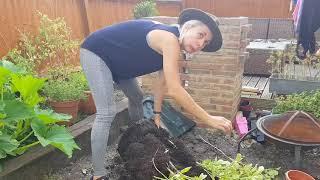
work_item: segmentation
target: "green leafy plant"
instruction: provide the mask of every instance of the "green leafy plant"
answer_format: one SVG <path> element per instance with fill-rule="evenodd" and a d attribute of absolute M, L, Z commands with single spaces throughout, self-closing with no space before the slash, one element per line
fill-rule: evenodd
<path fill-rule="evenodd" d="M 135 19 L 138 19 L 143 17 L 147 17 L 154 16 L 158 14 L 158 12 L 156 8 L 156 4 L 155 0 L 143 0 L 136 4 L 133 10 L 133 15 Z"/>
<path fill-rule="evenodd" d="M 320 70 L 320 57 L 312 54 L 307 54 L 306 58 L 304 60 L 300 60 L 296 55 L 295 49 L 296 45 L 291 43 L 285 51 L 273 51 L 269 58 L 268 57 L 267 63 L 271 64 L 272 69 L 272 73 L 280 78 L 290 79 L 313 80 L 319 80 Z"/>
<path fill-rule="evenodd" d="M 219 159 L 211 160 L 205 160 L 201 163 L 198 164 L 210 175 L 211 179 L 228 180 L 235 180 L 244 179 L 253 180 L 251 179 L 258 180 L 269 180 L 273 179 L 278 176 L 278 172 L 279 168 L 274 168 L 266 169 L 262 166 L 255 165 L 249 164 L 244 164 L 241 162 L 243 158 L 241 154 L 237 154 L 236 158 L 232 162 Z M 163 177 L 155 177 L 155 179 L 164 180 L 202 180 L 206 178 L 206 175 L 202 174 L 198 176 L 190 177 L 185 175 L 192 167 L 188 167 L 180 171 L 175 168 L 171 163 L 169 170 L 170 174 L 168 177 L 161 173 Z"/>
<path fill-rule="evenodd" d="M 86 78 L 84 73 L 82 72 L 84 71 L 79 70 L 77 71 L 76 71 L 70 74 L 70 78 L 74 80 L 72 81 L 76 81 L 74 82 L 84 90 L 82 91 L 88 91 L 90 90 L 87 79 Z"/>
<path fill-rule="evenodd" d="M 205 169 L 212 179 L 216 179 L 214 178 L 217 177 L 221 180 L 229 180 L 250 179 L 261 180 L 270 180 L 275 178 L 278 174 L 278 172 L 279 168 L 275 169 L 266 169 L 262 166 L 255 165 L 249 164 L 244 164 L 241 162 L 244 158 L 240 155 L 242 154 L 237 154 L 236 158 L 231 162 L 229 161 L 220 160 L 216 159 L 214 161 L 212 160 L 205 160 L 199 165 Z"/>
<path fill-rule="evenodd" d="M 186 175 L 186 173 L 190 171 L 191 167 L 187 167 L 181 170 L 178 170 L 170 161 L 170 167 L 168 168 L 169 174 L 169 176 L 167 176 L 160 172 L 160 174 L 164 177 L 154 177 L 154 179 L 163 180 L 203 180 L 208 176 L 202 173 L 198 176 L 195 176 L 191 177 Z"/>
<path fill-rule="evenodd" d="M 298 110 L 306 112 L 313 114 L 316 118 L 320 119 L 320 90 L 316 91 L 310 92 L 305 92 L 297 94 L 287 95 L 286 97 L 282 96 L 278 97 L 276 100 L 277 104 L 273 109 L 273 113 L 283 113 L 289 111 L 293 111 Z"/>
<path fill-rule="evenodd" d="M 60 126 L 55 123 L 59 122 L 68 121 L 72 116 L 55 113 L 50 109 L 41 109 L 39 105 L 46 99 L 39 95 L 38 91 L 40 91 L 44 85 L 46 79 L 42 78 L 38 78 L 24 73 L 25 72 L 10 62 L 2 60 L 0 64 L 0 161 L 10 156 L 15 156 L 23 154 L 29 148 L 38 144 L 45 146 L 50 145 L 59 149 L 65 153 L 70 158 L 74 149 L 80 149 L 74 141 L 72 136 L 64 126 Z"/>
<path fill-rule="evenodd" d="M 85 94 L 84 93 L 86 86 L 85 82 L 83 78 L 84 78 L 80 72 L 73 72 L 73 70 L 69 68 L 65 68 L 61 67 L 62 68 L 51 69 L 49 72 L 48 81 L 45 83 L 43 91 L 45 96 L 47 96 L 50 100 L 55 101 L 63 102 L 83 99 L 85 98 Z"/>
<path fill-rule="evenodd" d="M 18 44 L 15 48 L 8 52 L 4 59 L 11 61 L 23 68 L 29 73 L 33 74 L 37 74 L 37 68 L 41 63 L 55 60 L 55 63 L 65 64 L 77 53 L 77 49 L 79 46 L 79 41 L 72 39 L 71 35 L 72 31 L 67 25 L 63 18 L 50 19 L 48 16 L 38 12 L 38 16 L 40 17 L 40 24 L 39 29 L 37 34 L 33 35 L 27 32 L 20 32 L 20 40 Z"/>

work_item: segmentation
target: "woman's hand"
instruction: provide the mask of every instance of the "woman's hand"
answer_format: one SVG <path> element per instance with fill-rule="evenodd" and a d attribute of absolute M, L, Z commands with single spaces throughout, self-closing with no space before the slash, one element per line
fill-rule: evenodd
<path fill-rule="evenodd" d="M 320 49 L 318 49 L 317 53 L 316 51 L 316 56 L 320 57 Z"/>
<path fill-rule="evenodd" d="M 160 127 L 160 119 L 161 115 L 159 114 L 155 114 L 154 117 L 154 122 L 159 129 Z"/>
<path fill-rule="evenodd" d="M 208 126 L 214 128 L 222 130 L 223 132 L 229 135 L 231 134 L 233 128 L 232 125 L 231 121 L 221 116 L 210 116 L 209 120 L 206 123 Z"/>

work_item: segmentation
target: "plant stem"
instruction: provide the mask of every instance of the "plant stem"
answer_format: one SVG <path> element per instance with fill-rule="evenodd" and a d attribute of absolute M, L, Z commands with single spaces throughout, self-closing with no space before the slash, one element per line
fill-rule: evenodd
<path fill-rule="evenodd" d="M 152 159 L 152 161 L 153 165 L 157 171 L 158 172 L 164 177 L 166 178 L 164 179 L 168 179 L 168 177 L 167 177 L 156 167 L 154 159 L 155 158 L 157 153 L 159 149 L 160 148 L 158 148 L 155 153 Z"/>
<path fill-rule="evenodd" d="M 26 145 L 16 149 L 15 151 L 18 151 L 22 149 L 26 149 L 36 145 L 40 143 L 40 141 L 35 141 L 37 142 L 34 142 L 30 144 Z"/>
<path fill-rule="evenodd" d="M 3 96 L 4 91 L 4 87 L 2 87 L 1 92 L 1 101 L 3 101 L 3 98 L 4 94 Z"/>
<path fill-rule="evenodd" d="M 199 136 L 203 141 L 217 150 L 230 160 L 233 161 L 235 160 L 233 159 L 228 156 L 221 150 L 213 145 L 209 142 L 204 139 L 200 134 Z"/>
<path fill-rule="evenodd" d="M 26 137 L 19 141 L 20 144 L 27 139 L 33 134 L 33 131 L 31 131 Z"/>

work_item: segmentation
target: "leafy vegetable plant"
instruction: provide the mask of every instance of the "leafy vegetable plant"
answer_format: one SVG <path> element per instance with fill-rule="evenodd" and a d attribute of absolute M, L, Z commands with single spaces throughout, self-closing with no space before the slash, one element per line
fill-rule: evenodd
<path fill-rule="evenodd" d="M 243 158 L 241 154 L 237 154 L 236 159 L 231 162 L 222 160 L 215 159 L 214 161 L 210 160 L 205 160 L 199 165 L 202 167 L 206 170 L 211 177 L 212 179 L 219 178 L 219 180 L 237 180 L 242 179 L 253 180 L 251 179 L 258 180 L 270 180 L 274 178 L 278 175 L 278 170 L 280 169 L 266 169 L 262 166 L 255 165 L 249 164 L 244 164 L 241 162 Z"/>
<path fill-rule="evenodd" d="M 227 161 L 219 159 L 211 160 L 205 160 L 199 164 L 209 175 L 212 178 L 210 179 L 219 180 L 270 180 L 275 178 L 278 174 L 279 168 L 274 169 L 266 169 L 262 166 L 255 165 L 249 164 L 244 164 L 240 161 L 244 158 L 238 153 L 236 159 L 232 161 Z M 168 177 L 161 173 L 163 177 L 155 177 L 155 179 L 162 180 L 201 180 L 206 179 L 207 175 L 202 173 L 198 176 L 190 177 L 185 175 L 192 167 L 188 167 L 180 171 L 178 170 L 171 164 L 171 168 L 168 169 L 170 173 Z"/>
<path fill-rule="evenodd" d="M 316 118 L 320 119 L 320 90 L 312 92 L 305 92 L 297 94 L 287 95 L 286 97 L 280 96 L 282 97 L 277 98 L 277 104 L 275 108 L 274 106 L 273 113 L 283 113 L 289 111 L 299 110 L 313 114 Z"/>
<path fill-rule="evenodd" d="M 74 141 L 72 136 L 64 126 L 60 126 L 56 124 L 57 122 L 66 121 L 72 117 L 70 116 L 56 113 L 49 109 L 40 109 L 39 104 L 44 101 L 44 98 L 39 95 L 38 91 L 42 89 L 46 79 L 40 78 L 36 78 L 31 75 L 24 74 L 24 71 L 19 68 L 9 61 L 2 60 L 0 63 L 0 160 L 3 160 L 9 156 L 15 156 L 23 154 L 26 150 L 35 145 L 40 144 L 43 146 L 51 145 L 61 150 L 70 158 L 74 149 L 80 149 Z"/>

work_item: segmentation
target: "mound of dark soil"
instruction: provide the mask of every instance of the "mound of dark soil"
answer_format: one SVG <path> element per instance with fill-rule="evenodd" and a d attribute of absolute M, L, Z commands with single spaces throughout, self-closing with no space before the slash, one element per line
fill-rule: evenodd
<path fill-rule="evenodd" d="M 198 175 L 202 172 L 201 169 L 196 166 L 196 161 L 193 156 L 189 153 L 180 139 L 170 138 L 168 133 L 163 129 L 158 129 L 153 122 L 147 121 L 143 121 L 133 126 L 128 128 L 121 138 L 118 147 L 118 151 L 125 165 L 124 165 L 128 173 L 128 174 L 121 177 L 120 179 L 133 180 L 150 180 L 153 176 L 162 177 L 160 173 L 157 170 L 157 169 L 163 173 L 167 176 L 169 175 L 168 166 L 170 161 L 174 164 L 177 169 L 181 169 L 192 166 L 192 168 L 188 175 Z"/>

